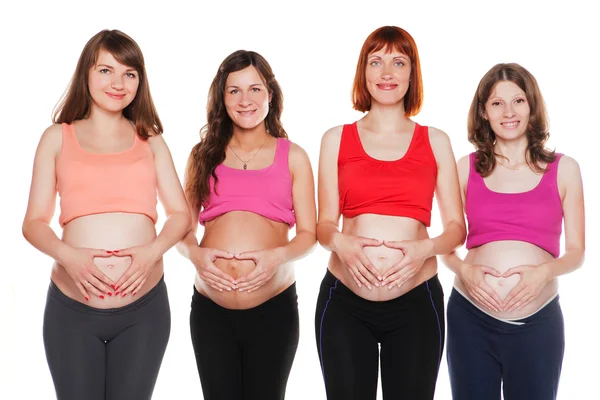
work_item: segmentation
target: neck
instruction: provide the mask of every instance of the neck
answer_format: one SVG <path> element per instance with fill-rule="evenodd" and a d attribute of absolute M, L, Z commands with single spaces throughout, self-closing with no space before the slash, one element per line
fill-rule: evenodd
<path fill-rule="evenodd" d="M 90 115 L 87 119 L 88 124 L 92 127 L 94 132 L 101 134 L 111 135 L 118 131 L 120 125 L 124 120 L 122 112 L 111 112 L 103 110 L 93 105 L 91 110 Z"/>
<path fill-rule="evenodd" d="M 372 131 L 384 133 L 389 132 L 396 132 L 405 130 L 409 130 L 413 123 L 409 118 L 405 117 L 405 111 L 403 101 L 393 105 L 387 106 L 373 101 L 371 108 L 367 115 L 363 119 L 364 123 L 367 124 Z"/>
<path fill-rule="evenodd" d="M 268 138 L 269 134 L 266 130 L 264 122 L 263 122 L 256 127 L 251 129 L 244 129 L 234 124 L 233 134 L 229 144 L 244 149 L 252 149 L 257 148 L 263 145 Z"/>
<path fill-rule="evenodd" d="M 511 166 L 516 166 L 527 162 L 527 150 L 528 142 L 526 136 L 523 135 L 521 138 L 515 140 L 507 141 L 497 137 L 496 143 L 494 146 L 494 152 L 507 159 L 500 160 L 503 164 Z"/>

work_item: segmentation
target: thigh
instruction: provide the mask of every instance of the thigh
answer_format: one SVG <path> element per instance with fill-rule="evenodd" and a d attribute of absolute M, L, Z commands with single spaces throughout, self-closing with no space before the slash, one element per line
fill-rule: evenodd
<path fill-rule="evenodd" d="M 317 304 L 315 323 L 317 346 L 328 400 L 375 400 L 377 389 L 379 349 L 378 343 L 374 335 L 362 320 L 351 313 L 352 303 L 337 296 L 336 290 L 340 287 L 322 285 Z"/>
<path fill-rule="evenodd" d="M 564 320 L 557 298 L 543 309 L 528 319 L 526 323 L 508 337 L 505 347 L 504 360 L 504 396 L 506 400 L 547 400 L 556 399 L 564 352 Z"/>
<path fill-rule="evenodd" d="M 285 396 L 286 386 L 298 345 L 299 337 L 299 319 L 297 298 L 294 285 L 292 293 L 284 293 L 282 298 L 271 299 L 259 313 L 252 312 L 247 315 L 248 319 L 244 325 L 242 331 L 247 333 L 243 339 L 242 359 L 243 399 L 248 400 L 258 399 L 265 400 L 283 400 Z"/>
<path fill-rule="evenodd" d="M 190 315 L 190 329 L 192 342 L 203 394 L 203 400 L 240 400 L 242 396 L 241 347 L 236 335 L 234 323 L 228 311 L 194 290 Z"/>
<path fill-rule="evenodd" d="M 457 292 L 453 291 L 448 302 L 447 319 L 448 330 L 447 335 L 447 361 L 453 398 L 463 400 L 501 400 L 501 385 L 502 367 L 492 345 L 491 337 L 494 333 L 486 329 L 485 322 L 478 317 L 479 310 Z"/>
<path fill-rule="evenodd" d="M 384 399 L 433 399 L 435 388 L 445 337 L 444 312 L 443 292 L 437 278 L 433 278 L 413 290 L 419 290 L 419 295 L 412 294 L 411 302 L 395 312 L 393 318 L 396 326 L 384 334 L 381 341 L 381 357 L 382 387 Z"/>
<path fill-rule="evenodd" d="M 148 299 L 140 299 L 137 307 L 119 315 L 115 315 L 116 322 L 121 326 L 118 333 L 114 337 L 107 341 L 106 395 L 108 400 L 135 399 L 145 400 L 151 398 L 170 335 L 170 312 L 165 283 L 161 281 L 155 292 L 151 291 L 145 296 L 154 295 Z"/>
<path fill-rule="evenodd" d="M 62 400 L 78 400 L 82 399 L 99 400 L 105 400 L 105 343 L 90 328 L 90 319 L 94 317 L 80 312 L 65 305 L 49 294 L 44 312 L 43 337 L 47 360 L 55 388 L 57 399 Z"/>

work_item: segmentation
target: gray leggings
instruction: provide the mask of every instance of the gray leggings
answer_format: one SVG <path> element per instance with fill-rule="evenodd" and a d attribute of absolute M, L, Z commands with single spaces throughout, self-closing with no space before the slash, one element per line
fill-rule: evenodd
<path fill-rule="evenodd" d="M 48 292 L 43 325 L 43 336 L 47 360 L 54 384 L 58 400 L 146 400 L 151 398 L 170 333 L 170 311 L 166 286 L 163 278 L 155 287 L 140 299 L 124 307 L 109 309 L 97 309 L 78 302 L 66 296 L 51 282 Z"/>

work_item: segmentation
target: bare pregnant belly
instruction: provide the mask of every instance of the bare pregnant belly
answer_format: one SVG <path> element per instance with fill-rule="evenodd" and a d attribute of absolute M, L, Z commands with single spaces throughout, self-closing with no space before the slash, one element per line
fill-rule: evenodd
<path fill-rule="evenodd" d="M 466 263 L 477 265 L 485 265 L 494 268 L 502 273 L 513 267 L 521 265 L 539 265 L 554 259 L 551 255 L 537 246 L 526 242 L 516 241 L 499 241 L 489 243 L 470 250 L 465 259 Z M 558 289 L 557 280 L 553 280 L 546 285 L 539 296 L 521 310 L 514 310 L 510 312 L 503 311 L 497 312 L 483 308 L 488 313 L 502 319 L 516 319 L 525 317 L 535 312 L 556 294 Z M 486 274 L 485 277 L 486 283 L 497 293 L 502 301 L 519 282 L 521 278 L 519 274 L 499 278 Z M 473 302 L 478 303 L 468 295 L 462 281 L 457 277 L 454 284 L 461 292 L 469 297 Z"/>
<path fill-rule="evenodd" d="M 207 223 L 205 227 L 205 232 L 200 244 L 201 247 L 225 250 L 233 254 L 238 254 L 244 252 L 271 249 L 287 245 L 289 228 L 287 224 L 275 222 L 254 213 L 243 211 L 234 211 L 223 215 Z M 213 288 L 196 274 L 195 287 L 202 294 L 224 308 L 233 309 L 247 309 L 260 305 L 283 291 L 295 282 L 293 262 L 277 266 L 274 276 L 262 286 L 253 292 L 235 290 L 222 292 Z M 254 260 L 217 259 L 214 264 L 219 269 L 235 279 L 241 278 L 253 272 L 256 266 Z"/>
<path fill-rule="evenodd" d="M 426 228 L 421 222 L 409 218 L 378 215 L 372 214 L 365 214 L 352 218 L 344 218 L 343 233 L 352 235 L 389 241 L 417 240 L 429 238 Z M 342 264 L 336 253 L 332 253 L 329 266 L 330 271 L 358 296 L 373 301 L 384 301 L 399 297 L 433 276 L 437 271 L 436 257 L 428 258 L 416 275 L 400 287 L 395 286 L 391 289 L 387 286 L 374 286 L 370 289 L 364 285 L 358 287 L 348 268 Z M 382 276 L 387 271 L 403 259 L 404 255 L 400 250 L 383 246 L 375 247 L 364 247 L 363 252 Z"/>
<path fill-rule="evenodd" d="M 156 236 L 155 228 L 151 219 L 144 215 L 125 213 L 106 213 L 86 216 L 78 218 L 70 222 L 64 227 L 62 240 L 71 247 L 116 250 L 148 244 L 152 242 Z M 92 294 L 87 302 L 63 266 L 57 263 L 54 264 L 51 278 L 61 291 L 70 298 L 95 308 L 105 309 L 122 307 L 140 298 L 155 286 L 163 275 L 162 259 L 159 259 L 147 279 L 143 287 L 133 297 L 130 293 L 124 297 L 113 290 L 110 295 L 105 294 L 103 299 Z M 132 261 L 130 256 L 120 257 L 112 256 L 110 257 L 96 257 L 93 261 L 97 268 L 116 283 L 128 269 Z"/>

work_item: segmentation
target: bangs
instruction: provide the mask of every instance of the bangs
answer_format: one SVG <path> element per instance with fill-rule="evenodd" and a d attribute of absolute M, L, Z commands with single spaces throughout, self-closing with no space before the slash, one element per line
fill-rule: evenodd
<path fill-rule="evenodd" d="M 388 54 L 396 51 L 408 56 L 412 61 L 414 58 L 413 46 L 408 39 L 397 31 L 392 29 L 389 30 L 383 29 L 372 37 L 370 42 L 367 46 L 366 56 L 383 49 Z"/>
<path fill-rule="evenodd" d="M 108 52 L 120 63 L 126 66 L 136 69 L 139 74 L 143 72 L 144 61 L 142 51 L 133 42 L 121 36 L 113 35 L 107 35 L 101 43 L 95 56 L 94 65 L 97 61 L 99 50 L 104 50 Z"/>

